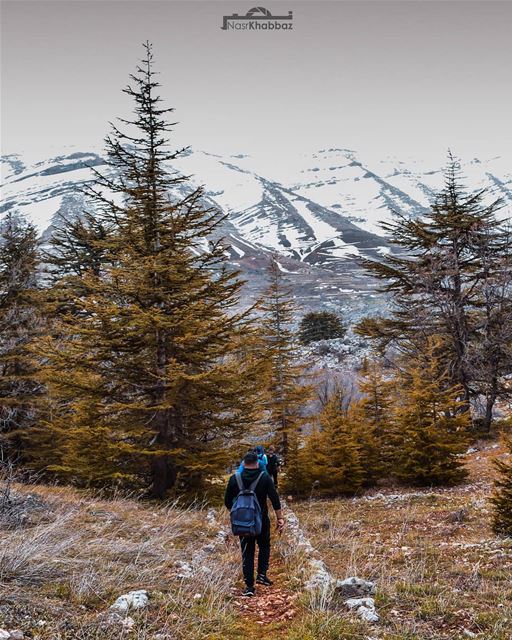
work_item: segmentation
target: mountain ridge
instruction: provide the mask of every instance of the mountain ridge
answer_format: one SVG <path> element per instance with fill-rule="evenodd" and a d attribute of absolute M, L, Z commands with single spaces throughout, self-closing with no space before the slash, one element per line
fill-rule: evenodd
<path fill-rule="evenodd" d="M 191 186 L 182 186 L 181 190 L 204 184 L 204 197 L 207 205 L 216 207 L 227 216 L 219 232 L 225 239 L 228 260 L 243 273 L 248 283 L 248 296 L 254 295 L 263 284 L 265 267 L 271 254 L 275 254 L 301 305 L 307 307 L 342 305 L 348 302 L 347 297 L 376 298 L 375 284 L 359 267 L 357 258 L 374 257 L 394 250 L 379 225 L 391 219 L 393 209 L 414 216 L 424 215 L 435 193 L 442 185 L 442 168 L 433 168 L 413 162 L 409 164 L 395 158 L 384 159 L 375 166 L 361 160 L 355 151 L 334 147 L 295 157 L 290 163 L 266 174 L 259 170 L 255 158 L 246 154 L 224 156 L 198 150 L 188 150 L 168 168 L 190 177 Z M 80 185 L 93 179 L 91 167 L 98 168 L 106 164 L 99 150 L 79 150 L 70 148 L 61 153 L 34 161 L 17 154 L 2 156 L 3 196 L 0 214 L 12 208 L 17 209 L 36 225 L 45 240 L 61 214 L 76 215 L 89 206 L 79 189 Z M 503 197 L 507 206 L 512 205 L 512 176 L 503 158 L 498 157 L 485 161 L 476 158 L 462 165 L 472 188 L 489 187 L 492 193 Z"/>

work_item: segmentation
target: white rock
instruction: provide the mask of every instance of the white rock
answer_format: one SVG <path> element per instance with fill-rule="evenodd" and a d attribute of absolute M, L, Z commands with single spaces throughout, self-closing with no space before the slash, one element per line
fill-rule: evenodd
<path fill-rule="evenodd" d="M 121 624 L 122 624 L 123 628 L 129 630 L 133 628 L 135 624 L 135 622 L 132 618 L 128 616 L 123 620 Z"/>
<path fill-rule="evenodd" d="M 355 610 L 358 616 L 365 620 L 365 621 L 374 623 L 379 621 L 379 616 L 376 611 L 375 606 L 375 599 L 368 597 L 364 598 L 351 598 L 345 601 L 345 605 L 351 610 Z"/>
<path fill-rule="evenodd" d="M 375 602 L 373 598 L 349 598 L 344 604 L 350 609 L 357 609 L 362 606 L 369 608 L 375 608 Z"/>
<path fill-rule="evenodd" d="M 378 622 L 380 618 L 375 609 L 369 608 L 362 606 L 357 609 L 357 615 L 367 622 L 374 623 Z"/>
<path fill-rule="evenodd" d="M 110 606 L 110 610 L 120 614 L 127 613 L 129 609 L 129 602 L 126 596 L 121 596 Z"/>
<path fill-rule="evenodd" d="M 343 596 L 350 597 L 361 597 L 376 593 L 375 592 L 375 583 L 361 579 L 361 578 L 353 576 L 342 580 L 337 580 L 335 587 L 338 592 Z"/>
<path fill-rule="evenodd" d="M 0 629 L 0 640 L 9 640 L 11 636 L 9 632 L 3 629 Z"/>
<path fill-rule="evenodd" d="M 216 541 L 219 543 L 225 543 L 229 537 L 229 535 L 227 531 L 223 529 L 219 530 L 216 537 Z"/>
<path fill-rule="evenodd" d="M 192 577 L 194 573 L 192 566 L 188 563 L 183 561 L 179 561 L 175 564 L 178 567 L 179 571 L 177 575 L 178 578 L 187 579 Z"/>
<path fill-rule="evenodd" d="M 198 600 L 202 598 L 202 594 L 198 593 L 194 594 L 193 598 L 194 600 Z"/>
<path fill-rule="evenodd" d="M 10 640 L 24 640 L 25 637 L 23 632 L 20 630 L 11 630 L 10 633 Z"/>
<path fill-rule="evenodd" d="M 136 590 L 120 596 L 110 608 L 110 610 L 119 613 L 127 613 L 131 609 L 140 609 L 145 608 L 148 604 L 149 598 L 146 590 Z"/>
<path fill-rule="evenodd" d="M 309 591 L 324 588 L 330 586 L 332 582 L 332 578 L 327 569 L 323 561 L 316 559 L 310 559 L 309 566 L 311 573 L 305 585 L 305 589 Z"/>

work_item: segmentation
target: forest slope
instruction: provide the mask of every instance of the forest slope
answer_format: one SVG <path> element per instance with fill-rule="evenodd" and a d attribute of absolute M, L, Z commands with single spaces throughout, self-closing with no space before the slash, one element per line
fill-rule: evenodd
<path fill-rule="evenodd" d="M 291 504 L 314 548 L 313 556 L 323 560 L 334 577 L 342 579 L 354 575 L 377 582 L 376 604 L 380 619 L 378 625 L 365 624 L 336 602 L 312 598 L 304 589 L 304 556 L 288 537 L 274 542 L 272 567 L 277 586 L 266 592 L 263 588 L 249 606 L 240 596 L 239 545 L 226 533 L 226 512 L 199 507 L 187 509 L 121 498 L 101 499 L 69 488 L 14 485 L 11 508 L 2 510 L 0 562 L 0 629 L 22 631 L 25 638 L 51 640 L 131 638 L 149 640 L 280 638 L 288 640 L 461 640 L 474 637 L 489 640 L 510 640 L 512 541 L 495 538 L 491 531 L 488 499 L 493 478 L 492 458 L 505 455 L 499 445 L 487 441 L 467 456 L 471 476 L 466 484 L 451 489 L 399 490 L 393 486 L 352 499 L 312 500 Z M 126 616 L 113 616 L 108 609 L 119 595 L 139 588 L 148 590 L 149 606 Z"/>

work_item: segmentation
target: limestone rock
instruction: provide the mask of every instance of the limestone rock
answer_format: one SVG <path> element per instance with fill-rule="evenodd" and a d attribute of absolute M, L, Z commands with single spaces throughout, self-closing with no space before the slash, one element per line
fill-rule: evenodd
<path fill-rule="evenodd" d="M 378 622 L 380 618 L 375 609 L 371 609 L 363 606 L 358 608 L 357 613 L 361 619 L 367 622 L 374 623 Z"/>
<path fill-rule="evenodd" d="M 179 571 L 177 574 L 177 578 L 187 579 L 192 577 L 194 573 L 192 566 L 188 563 L 183 561 L 177 561 L 176 565 Z"/>
<path fill-rule="evenodd" d="M 110 608 L 110 611 L 125 615 L 130 609 L 140 609 L 145 608 L 148 604 L 149 598 L 146 590 L 136 590 L 120 596 Z"/>
<path fill-rule="evenodd" d="M 317 589 L 324 589 L 330 587 L 332 583 L 332 578 L 328 571 L 326 566 L 322 560 L 316 559 L 311 559 L 309 563 L 310 574 L 304 588 L 309 591 L 313 591 Z"/>
<path fill-rule="evenodd" d="M 350 610 L 355 610 L 358 616 L 362 619 L 368 622 L 374 623 L 379 621 L 379 616 L 376 611 L 375 606 L 375 602 L 373 598 L 368 597 L 366 598 L 351 598 L 346 601 L 345 604 Z"/>
<path fill-rule="evenodd" d="M 368 608 L 375 608 L 375 602 L 373 598 L 349 598 L 344 604 L 350 609 L 357 609 L 361 606 L 364 606 Z"/>
<path fill-rule="evenodd" d="M 373 582 L 367 581 L 357 577 L 350 577 L 343 580 L 336 580 L 335 591 L 343 598 L 359 598 L 368 596 L 375 593 L 375 583 Z"/>

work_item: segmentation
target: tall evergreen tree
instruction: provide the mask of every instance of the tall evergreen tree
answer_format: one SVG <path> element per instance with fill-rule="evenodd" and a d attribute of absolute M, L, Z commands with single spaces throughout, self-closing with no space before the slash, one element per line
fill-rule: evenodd
<path fill-rule="evenodd" d="M 348 413 L 338 404 L 338 398 L 334 397 L 324 408 L 319 417 L 319 430 L 314 432 L 310 437 L 307 444 L 306 452 L 309 463 L 309 477 L 319 495 L 325 496 L 348 495 L 356 493 L 364 484 L 366 477 L 362 450 Z"/>
<path fill-rule="evenodd" d="M 379 261 L 369 259 L 361 261 L 371 274 L 384 281 L 382 290 L 391 294 L 393 306 L 391 314 L 384 318 L 367 318 L 360 323 L 357 332 L 374 339 L 382 349 L 391 345 L 403 353 L 412 355 L 425 348 L 428 337 L 434 335 L 443 336 L 445 344 L 444 355 L 447 370 L 451 371 L 451 383 L 461 386 L 462 410 L 469 410 L 471 400 L 481 394 L 487 394 L 488 402 L 486 412 L 489 417 L 499 390 L 494 381 L 510 370 L 510 358 L 493 357 L 493 367 L 475 369 L 475 350 L 484 354 L 484 361 L 490 356 L 491 345 L 485 346 L 482 337 L 492 325 L 484 320 L 488 309 L 485 298 L 490 271 L 500 271 L 502 279 L 505 272 L 509 273 L 512 247 L 510 235 L 496 216 L 503 203 L 498 199 L 486 204 L 487 192 L 483 190 L 468 195 L 461 186 L 458 163 L 450 156 L 445 178 L 445 187 L 438 195 L 427 216 L 423 218 L 414 218 L 395 212 L 395 221 L 382 225 L 392 241 L 402 249 L 401 253 L 387 256 Z M 510 287 L 500 290 L 502 304 L 498 315 L 502 318 L 512 299 Z M 489 386 L 495 390 L 488 393 Z"/>
<path fill-rule="evenodd" d="M 370 485 L 374 483 L 392 468 L 395 448 L 393 442 L 397 439 L 396 429 L 393 417 L 393 381 L 385 378 L 380 364 L 375 358 L 366 362 L 360 373 L 359 390 L 363 395 L 358 401 L 352 403 L 349 411 L 354 432 L 362 449 L 365 472 L 365 483 Z"/>
<path fill-rule="evenodd" d="M 38 251 L 37 232 L 34 226 L 28 223 L 17 213 L 9 211 L 0 225 L 0 447 L 5 455 L 15 458 L 22 454 L 24 439 L 36 420 L 38 402 L 44 390 L 37 378 L 38 364 L 31 350 L 32 344 L 42 327 L 42 320 L 38 312 L 39 300 L 37 294 L 37 272 L 39 260 Z"/>
<path fill-rule="evenodd" d="M 61 213 L 55 225 L 50 238 L 50 249 L 45 252 L 45 262 L 50 265 L 50 271 L 55 279 L 61 280 L 65 277 L 73 277 L 76 284 L 85 274 L 90 273 L 100 276 L 108 255 L 107 240 L 113 228 L 112 224 L 91 212 L 87 210 L 78 215 L 67 216 Z"/>
<path fill-rule="evenodd" d="M 442 484 L 454 484 L 464 479 L 467 474 L 459 455 L 466 450 L 468 440 L 469 416 L 467 412 L 460 412 L 460 388 L 449 386 L 449 375 L 443 368 L 438 355 L 440 351 L 440 342 L 430 338 L 426 352 L 407 362 L 394 383 L 400 388 L 400 394 L 395 411 L 395 419 L 400 439 L 394 441 L 397 446 L 395 475 L 404 482 L 421 485 Z"/>
<path fill-rule="evenodd" d="M 497 232 L 493 225 L 483 225 L 474 235 L 475 254 L 480 268 L 474 301 L 474 309 L 473 313 L 475 329 L 469 352 L 468 367 L 474 388 L 483 400 L 482 427 L 485 432 L 490 431 L 494 406 L 498 398 L 502 398 L 508 396 L 507 380 L 512 371 L 512 230 L 503 224 Z"/>
<path fill-rule="evenodd" d="M 285 492 L 294 496 L 301 497 L 307 497 L 312 491 L 311 462 L 309 458 L 310 444 L 311 436 L 305 438 L 297 429 L 288 434 L 288 459 L 289 463 L 284 468 L 284 475 L 282 483 Z"/>
<path fill-rule="evenodd" d="M 299 430 L 302 422 L 301 409 L 310 397 L 310 388 L 304 381 L 304 369 L 298 362 L 297 343 L 295 333 L 292 326 L 294 309 L 290 290 L 284 282 L 277 260 L 272 257 L 268 269 L 269 285 L 263 296 L 261 307 L 263 313 L 262 326 L 264 345 L 264 358 L 268 363 L 266 408 L 269 414 L 269 424 L 276 434 L 284 457 L 288 455 L 289 434 Z"/>
<path fill-rule="evenodd" d="M 512 536 L 512 462 L 496 459 L 495 466 L 499 475 L 495 482 L 495 489 L 491 501 L 493 505 L 493 529 L 498 534 L 508 536 Z M 507 444 L 508 453 L 512 455 L 512 442 L 510 439 Z"/>
<path fill-rule="evenodd" d="M 366 362 L 360 373 L 359 389 L 364 395 L 362 403 L 366 420 L 374 426 L 379 437 L 385 432 L 386 425 L 391 418 L 393 381 L 385 377 L 380 363 L 375 358 Z"/>
<path fill-rule="evenodd" d="M 236 311 L 242 280 L 227 268 L 222 241 L 212 239 L 224 219 L 217 211 L 203 206 L 203 190 L 190 187 L 187 178 L 169 170 L 167 163 L 179 157 L 183 150 L 169 152 L 167 136 L 174 126 L 167 121 L 169 111 L 161 106 L 150 43 L 145 44 L 145 57 L 131 78 L 131 84 L 124 90 L 134 101 L 134 119 L 120 121 L 127 128 L 124 132 L 114 125 L 112 135 L 106 140 L 108 172 L 95 172 L 95 182 L 87 188 L 99 223 L 110 232 L 103 239 L 95 237 L 94 246 L 101 258 L 98 264 L 87 259 L 80 277 L 82 295 L 73 299 L 74 309 L 59 320 L 59 341 L 48 340 L 42 348 L 49 361 L 45 373 L 62 410 L 48 422 L 47 428 L 69 437 L 65 463 L 54 465 L 73 472 L 73 453 L 92 441 L 91 430 L 96 430 L 99 444 L 107 441 L 109 454 L 96 474 L 105 479 L 149 479 L 153 496 L 162 497 L 171 489 L 201 490 L 229 459 L 228 444 L 250 424 L 258 410 L 259 375 L 252 362 L 240 357 L 252 331 L 248 313 Z M 97 455 L 92 455 L 89 465 L 97 465 Z M 72 429 L 67 419 L 73 415 Z"/>

